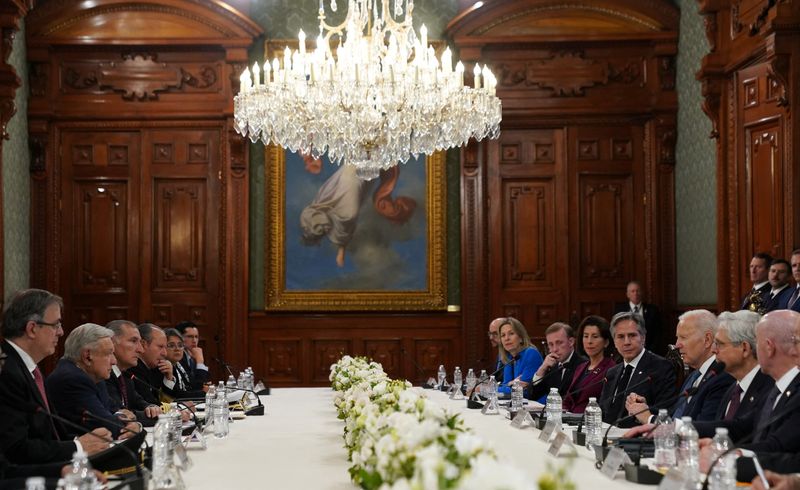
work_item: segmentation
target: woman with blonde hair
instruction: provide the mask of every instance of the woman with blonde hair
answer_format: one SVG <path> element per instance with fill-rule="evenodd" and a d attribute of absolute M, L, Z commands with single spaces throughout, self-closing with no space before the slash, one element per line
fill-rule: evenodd
<path fill-rule="evenodd" d="M 529 335 L 523 324 L 518 320 L 512 317 L 506 317 L 500 326 L 499 358 L 505 365 L 503 372 L 503 383 L 498 389 L 498 393 L 511 393 L 510 383 L 518 378 L 524 388 L 529 385 L 535 373 L 544 360 L 538 351 L 531 343 Z"/>

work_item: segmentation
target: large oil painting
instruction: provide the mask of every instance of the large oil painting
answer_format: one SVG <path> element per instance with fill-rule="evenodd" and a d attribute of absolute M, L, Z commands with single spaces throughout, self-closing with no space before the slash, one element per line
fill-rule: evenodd
<path fill-rule="evenodd" d="M 266 300 L 267 310 L 433 310 L 446 308 L 445 233 L 445 185 L 443 153 L 410 160 L 370 181 L 360 181 L 352 167 L 332 165 L 326 158 L 316 159 L 270 145 L 265 159 L 267 207 L 266 242 L 268 250 Z"/>

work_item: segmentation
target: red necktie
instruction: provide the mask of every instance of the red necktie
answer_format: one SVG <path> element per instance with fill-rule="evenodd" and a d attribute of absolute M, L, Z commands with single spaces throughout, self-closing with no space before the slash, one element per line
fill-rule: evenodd
<path fill-rule="evenodd" d="M 726 421 L 731 421 L 734 417 L 740 406 L 741 402 L 741 395 L 743 391 L 740 385 L 737 383 L 735 387 L 726 413 L 724 419 Z"/>
<path fill-rule="evenodd" d="M 123 378 L 120 375 L 117 379 L 118 384 L 123 408 L 128 408 L 128 399 L 127 388 Z"/>
<path fill-rule="evenodd" d="M 47 398 L 44 384 L 44 380 L 40 370 L 37 366 L 32 373 L 34 377 L 35 382 L 37 386 L 43 401 L 46 409 L 49 411 L 49 406 Z"/>

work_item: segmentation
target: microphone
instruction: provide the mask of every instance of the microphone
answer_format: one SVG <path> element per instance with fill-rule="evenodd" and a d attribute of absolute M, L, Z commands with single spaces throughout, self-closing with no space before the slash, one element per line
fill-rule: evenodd
<path fill-rule="evenodd" d="M 235 380 L 236 378 L 231 369 L 231 365 L 230 365 L 219 357 L 214 357 L 213 359 L 220 364 L 226 369 L 230 376 L 232 376 Z"/>
<path fill-rule="evenodd" d="M 143 469 L 139 459 L 135 452 L 128 447 L 123 443 L 120 444 L 116 444 L 94 455 L 90 456 L 90 459 L 111 450 L 115 450 L 119 448 L 128 456 L 133 463 L 137 477 L 128 479 L 125 484 L 132 489 L 144 489 Z M 109 444 L 113 441 L 92 432 L 87 428 L 49 411 L 38 405 L 19 400 L 22 405 L 27 405 L 30 411 L 40 413 L 69 427 L 96 438 Z M 141 440 L 144 441 L 144 436 Z"/>
<path fill-rule="evenodd" d="M 478 386 L 489 379 L 493 377 L 506 367 L 508 364 L 503 364 L 492 373 L 485 376 L 480 376 L 475 385 L 469 393 L 467 397 L 467 408 L 473 408 L 471 409 L 480 408 L 484 407 L 479 403 L 471 400 L 474 393 Z M 513 357 L 509 363 L 512 367 L 521 356 L 522 355 L 518 354 Z"/>
<path fill-rule="evenodd" d="M 692 387 L 651 407 L 647 407 L 639 411 L 629 415 L 618 418 L 611 424 L 610 424 L 603 437 L 603 447 L 607 447 L 607 437 L 611 428 L 628 419 L 631 419 L 647 411 L 650 411 L 655 408 L 663 408 L 664 405 L 668 406 L 672 404 L 681 397 L 691 397 L 698 391 L 699 387 Z M 650 380 L 649 376 L 646 380 Z"/>
<path fill-rule="evenodd" d="M 246 415 L 263 416 L 265 411 L 265 408 L 257 392 L 253 390 L 240 387 L 236 386 L 238 387 L 225 388 L 234 391 L 238 390 L 246 392 L 253 393 L 255 397 L 258 402 L 258 405 L 249 409 L 243 407 Z"/>
<path fill-rule="evenodd" d="M 408 356 L 417 370 L 417 375 L 422 374 L 423 378 L 425 376 L 425 372 L 422 368 L 416 361 L 413 356 Z M 422 384 L 422 389 L 432 389 L 433 387 L 427 381 Z M 401 354 L 407 355 L 408 353 L 404 347 L 401 347 Z"/>
<path fill-rule="evenodd" d="M 126 424 L 119 422 L 119 419 L 115 420 L 110 419 L 94 414 L 87 409 L 83 409 L 81 413 L 82 421 L 86 421 L 88 419 L 94 420 L 99 422 L 102 424 L 107 424 L 119 429 L 119 433 L 128 432 L 133 434 L 137 434 L 139 432 L 127 428 Z M 134 420 L 140 427 L 140 431 L 143 429 L 140 423 Z"/>
<path fill-rule="evenodd" d="M 138 382 L 150 390 L 152 395 L 155 393 L 160 393 L 160 389 L 157 388 L 148 382 L 132 373 L 127 373 L 132 381 Z M 159 395 L 155 395 L 156 400 L 156 404 L 160 405 Z M 149 400 L 147 400 L 149 404 Z"/>

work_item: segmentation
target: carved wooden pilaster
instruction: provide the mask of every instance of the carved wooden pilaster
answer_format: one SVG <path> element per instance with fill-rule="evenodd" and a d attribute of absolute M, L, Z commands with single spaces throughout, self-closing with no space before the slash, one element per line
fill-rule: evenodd
<path fill-rule="evenodd" d="M 715 78 L 702 78 L 702 93 L 703 97 L 702 110 L 711 121 L 713 127 L 708 137 L 718 139 L 720 136 L 720 105 L 722 90 L 722 80 Z"/>
<path fill-rule="evenodd" d="M 484 143 L 479 143 L 473 140 L 461 151 L 461 203 L 462 215 L 461 246 L 462 250 L 461 277 L 461 301 L 465 358 L 471 360 L 484 357 L 486 339 L 483 333 L 486 329 L 489 311 L 488 292 L 488 263 L 486 259 L 488 230 L 486 220 L 485 202 L 486 170 L 483 160 Z"/>

